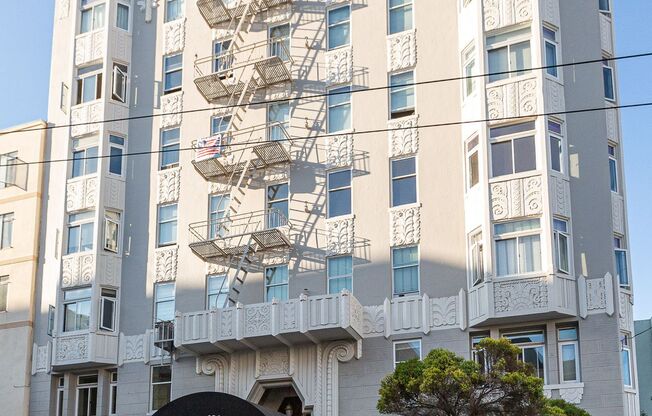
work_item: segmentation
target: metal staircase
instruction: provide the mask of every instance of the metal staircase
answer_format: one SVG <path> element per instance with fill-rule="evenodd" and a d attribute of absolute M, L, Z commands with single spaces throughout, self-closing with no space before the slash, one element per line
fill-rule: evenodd
<path fill-rule="evenodd" d="M 230 27 L 237 21 L 239 26 L 242 20 L 250 16 L 254 16 L 260 13 L 285 4 L 291 3 L 291 0 L 198 0 L 197 5 L 202 16 L 211 28 L 216 28 L 228 22 Z"/>

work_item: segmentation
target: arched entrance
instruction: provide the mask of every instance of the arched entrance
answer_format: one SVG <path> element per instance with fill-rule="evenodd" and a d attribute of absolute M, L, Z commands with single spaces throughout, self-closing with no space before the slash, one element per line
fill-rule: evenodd
<path fill-rule="evenodd" d="M 224 393 L 214 392 L 204 392 L 184 396 L 169 403 L 155 413 L 154 416 L 194 416 L 203 415 L 236 416 L 284 416 L 282 414 L 252 403 L 238 397 Z"/>

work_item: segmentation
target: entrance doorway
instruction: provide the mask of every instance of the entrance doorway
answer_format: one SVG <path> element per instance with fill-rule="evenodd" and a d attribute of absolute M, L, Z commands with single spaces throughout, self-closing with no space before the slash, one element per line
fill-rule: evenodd
<path fill-rule="evenodd" d="M 290 385 L 278 387 L 266 388 L 259 402 L 259 405 L 287 416 L 303 416 L 303 404 L 295 389 Z"/>

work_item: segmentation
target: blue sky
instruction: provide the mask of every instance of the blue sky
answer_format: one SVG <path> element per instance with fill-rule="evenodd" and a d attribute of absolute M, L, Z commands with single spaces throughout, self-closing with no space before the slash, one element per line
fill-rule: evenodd
<path fill-rule="evenodd" d="M 0 55 L 2 59 L 0 66 L 0 129 L 47 116 L 47 108 L 49 76 L 49 64 L 51 53 L 51 36 L 53 21 L 53 0 L 21 0 L 17 1 L 7 1 L 0 17 Z M 646 274 L 646 269 L 652 265 L 652 256 L 647 252 L 651 247 L 649 232 L 652 228 L 652 187 L 652 164 L 649 157 L 652 153 L 652 107 L 622 111 L 622 124 L 625 148 L 631 254 L 635 289 L 635 319 L 649 319 L 652 315 L 652 302 L 645 297 L 652 294 L 652 280 Z M 649 21 L 652 11 L 652 0 L 615 0 L 615 9 L 617 44 L 617 54 L 621 55 L 652 51 L 652 26 Z M 619 83 L 621 104 L 652 101 L 652 57 L 620 62 L 619 67 Z"/>

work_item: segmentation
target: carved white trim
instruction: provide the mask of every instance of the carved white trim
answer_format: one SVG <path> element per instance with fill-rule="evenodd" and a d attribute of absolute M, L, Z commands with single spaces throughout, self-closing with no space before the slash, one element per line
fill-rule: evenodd
<path fill-rule="evenodd" d="M 560 25 L 560 21 L 559 0 L 545 0 L 543 10 L 543 19 L 548 22 L 553 24 L 554 26 L 559 27 Z"/>
<path fill-rule="evenodd" d="M 171 54 L 183 50 L 185 46 L 186 28 L 186 18 L 178 19 L 164 24 L 164 54 Z"/>
<path fill-rule="evenodd" d="M 552 80 L 547 79 L 544 81 L 545 89 L 545 94 L 546 98 L 545 103 L 546 113 L 561 113 L 565 111 L 565 103 L 564 86 L 557 82 Z"/>
<path fill-rule="evenodd" d="M 93 176 L 91 177 L 77 179 L 77 178 L 69 180 L 66 187 L 66 208 L 67 212 L 71 212 L 80 210 L 91 209 L 95 207 L 97 203 L 97 176 Z"/>
<path fill-rule="evenodd" d="M 414 244 L 419 244 L 421 233 L 420 226 L 421 228 L 420 206 L 411 206 L 406 208 L 394 208 L 390 210 L 390 246 L 398 246 Z"/>
<path fill-rule="evenodd" d="M 326 143 L 327 156 L 326 161 L 326 165 L 327 169 L 346 167 L 353 165 L 353 152 L 354 140 L 352 134 L 343 134 L 345 135 L 332 136 L 328 137 Z"/>
<path fill-rule="evenodd" d="M 487 111 L 489 119 L 499 121 L 502 119 L 528 116 L 536 114 L 538 109 L 537 90 L 537 82 L 536 78 L 524 79 L 526 80 L 511 81 L 492 87 L 487 88 Z"/>
<path fill-rule="evenodd" d="M 120 352 L 119 365 L 123 365 L 124 363 L 145 362 L 146 360 L 146 338 L 145 334 L 141 334 L 130 336 L 125 336 L 121 333 L 120 340 Z"/>
<path fill-rule="evenodd" d="M 268 24 L 281 23 L 285 22 L 291 18 L 292 13 L 292 9 L 291 4 L 286 4 L 282 6 L 272 7 L 266 11 L 265 22 Z"/>
<path fill-rule="evenodd" d="M 178 261 L 178 245 L 171 248 L 166 247 L 157 249 L 155 253 L 155 281 L 158 282 L 174 281 L 177 277 Z"/>
<path fill-rule="evenodd" d="M 161 127 L 164 128 L 175 126 L 181 124 L 183 116 L 182 112 L 183 110 L 183 91 L 181 92 L 161 96 L 161 113 L 163 114 L 161 117 Z"/>
<path fill-rule="evenodd" d="M 57 337 L 55 343 L 56 347 L 55 356 L 56 362 L 62 363 L 63 362 L 87 360 L 89 352 L 89 334 L 81 335 L 65 337 Z"/>
<path fill-rule="evenodd" d="M 418 153 L 419 145 L 418 115 L 388 122 L 388 135 L 389 141 L 390 157 L 394 157 L 414 154 Z"/>
<path fill-rule="evenodd" d="M 356 343 L 338 341 L 330 344 L 324 349 L 323 354 L 322 365 L 324 370 L 321 379 L 321 391 L 322 393 L 321 412 L 316 413 L 325 416 L 339 416 L 339 363 L 345 363 L 350 361 L 355 357 L 359 359 L 361 354 Z"/>
<path fill-rule="evenodd" d="M 602 310 L 606 309 L 607 303 L 607 297 L 605 280 L 603 277 L 598 279 L 586 279 L 586 293 L 587 311 L 589 312 L 597 310 L 603 311 Z"/>
<path fill-rule="evenodd" d="M 71 136 L 76 137 L 97 132 L 99 131 L 101 123 L 104 117 L 104 107 L 102 101 L 96 101 L 75 106 L 71 110 Z"/>
<path fill-rule="evenodd" d="M 632 299 L 630 295 L 621 291 L 619 293 L 619 310 L 620 328 L 629 332 L 633 332 L 633 304 Z"/>
<path fill-rule="evenodd" d="M 544 385 L 544 395 L 548 398 L 552 398 L 552 391 L 558 391 L 560 398 L 570 403 L 575 404 L 580 404 L 583 396 L 584 387 L 584 383 L 567 383 L 569 384 Z"/>
<path fill-rule="evenodd" d="M 528 21 L 532 19 L 532 4 L 531 0 L 483 0 L 485 30 L 488 31 Z"/>
<path fill-rule="evenodd" d="M 613 54 L 612 29 L 612 23 L 611 18 L 604 14 L 600 13 L 600 33 L 601 47 L 603 51 L 609 54 Z"/>
<path fill-rule="evenodd" d="M 49 373 L 51 368 L 51 363 L 52 345 L 49 340 L 44 346 L 38 346 L 35 342 L 33 345 L 32 368 L 31 374 L 34 375 L 38 373 Z"/>
<path fill-rule="evenodd" d="M 385 317 L 385 310 L 384 305 L 378 305 L 376 306 L 364 306 L 363 311 L 363 333 L 365 337 L 380 336 L 384 335 L 386 322 Z"/>
<path fill-rule="evenodd" d="M 448 297 L 431 299 L 432 304 L 431 315 L 431 327 L 435 328 L 455 326 L 458 322 L 457 309 L 458 296 Z"/>
<path fill-rule="evenodd" d="M 92 253 L 84 253 L 83 252 L 64 256 L 62 260 L 62 273 L 61 288 L 68 288 L 91 284 L 95 278 L 96 270 L 96 256 Z"/>
<path fill-rule="evenodd" d="M 540 175 L 530 177 L 515 179 L 507 181 L 490 183 L 490 195 L 493 220 L 500 220 L 540 214 L 543 212 L 542 189 L 542 179 Z"/>
<path fill-rule="evenodd" d="M 101 60 L 105 54 L 105 29 L 91 32 L 78 35 L 75 40 L 75 65 L 80 66 L 95 61 Z"/>
<path fill-rule="evenodd" d="M 551 193 L 553 213 L 564 217 L 569 218 L 571 214 L 571 206 L 570 185 L 569 181 L 564 178 L 557 176 L 551 176 L 551 185 L 552 191 Z"/>
<path fill-rule="evenodd" d="M 349 47 L 345 47 L 326 52 L 326 66 L 327 82 L 330 84 L 343 84 L 352 82 L 353 74 L 353 59 L 352 48 L 350 45 Z"/>
<path fill-rule="evenodd" d="M 607 139 L 611 140 L 617 143 L 619 142 L 618 114 L 618 109 L 606 109 L 605 113 L 606 115 Z"/>
<path fill-rule="evenodd" d="M 290 353 L 288 348 L 281 348 L 277 349 L 271 349 L 260 351 L 257 355 L 256 377 L 281 376 L 287 376 L 290 372 Z"/>
<path fill-rule="evenodd" d="M 349 254 L 353 252 L 354 244 L 354 217 L 352 216 L 343 218 L 339 218 L 326 221 L 327 229 L 327 256 L 345 254 Z"/>
<path fill-rule="evenodd" d="M 413 67 L 417 65 L 417 52 L 416 29 L 405 31 L 397 34 L 391 35 L 387 37 L 387 47 L 388 71 L 392 72 Z"/>
<path fill-rule="evenodd" d="M 181 167 L 162 170 L 158 174 L 158 204 L 178 201 L 180 192 L 180 173 Z"/>
<path fill-rule="evenodd" d="M 58 18 L 59 20 L 63 20 L 68 18 L 70 13 L 70 0 L 59 0 L 58 3 Z"/>
<path fill-rule="evenodd" d="M 215 392 L 227 392 L 228 384 L 228 379 L 230 364 L 228 358 L 223 355 L 215 354 L 216 355 L 202 356 L 198 356 L 196 360 L 196 374 L 213 375 L 215 376 Z"/>
<path fill-rule="evenodd" d="M 613 228 L 614 232 L 621 234 L 625 234 L 625 217 L 624 198 L 617 194 L 612 193 L 612 216 Z"/>
<path fill-rule="evenodd" d="M 538 278 L 525 278 L 504 282 L 494 282 L 494 304 L 496 313 L 503 313 L 527 310 L 534 310 L 548 307 L 548 286 L 545 277 Z"/>

